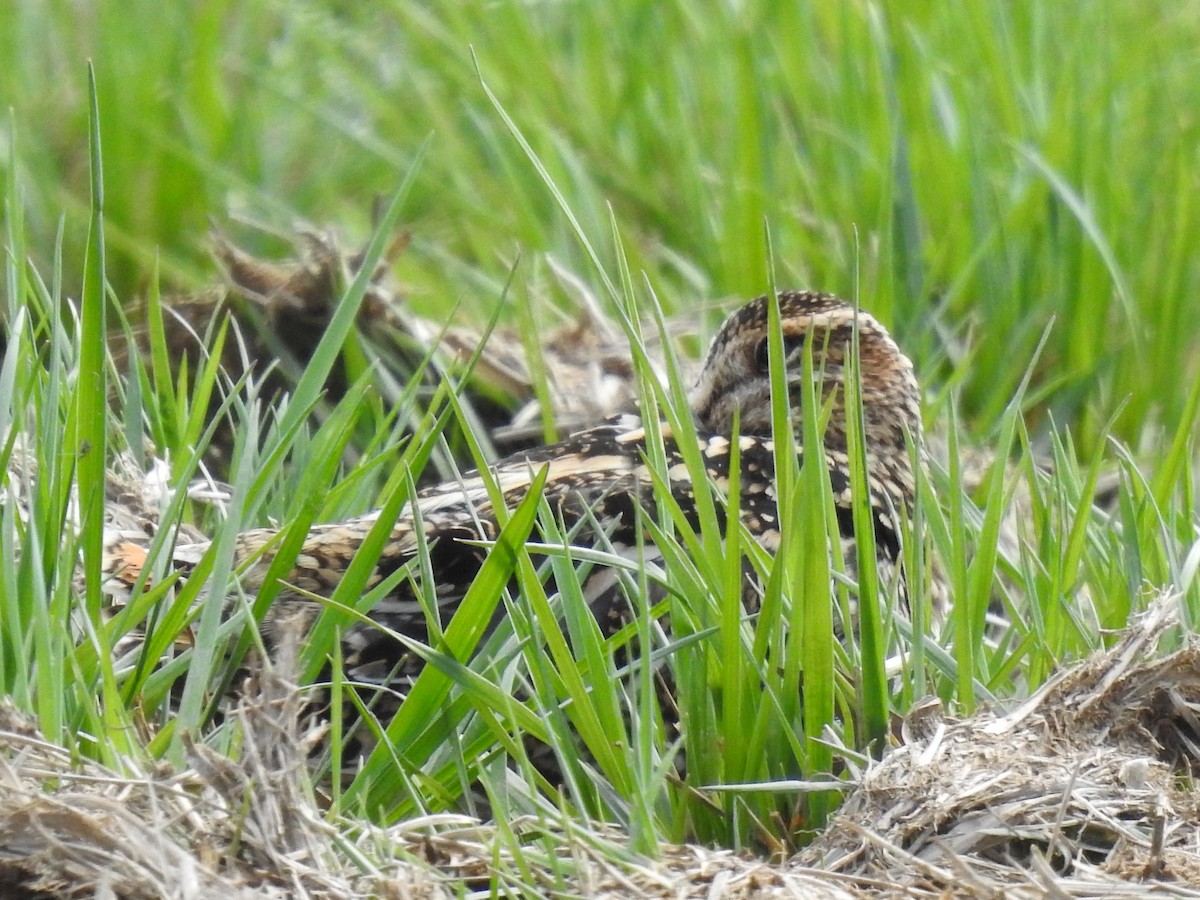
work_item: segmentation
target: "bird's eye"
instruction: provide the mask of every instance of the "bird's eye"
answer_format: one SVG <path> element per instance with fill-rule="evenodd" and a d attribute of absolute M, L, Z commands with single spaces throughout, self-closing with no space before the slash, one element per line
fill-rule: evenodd
<path fill-rule="evenodd" d="M 769 338 L 763 338 L 759 343 L 756 349 L 755 362 L 759 372 L 765 374 L 769 369 Z M 784 360 L 791 360 L 794 353 L 802 348 L 804 343 L 804 336 L 797 334 L 783 336 Z"/>

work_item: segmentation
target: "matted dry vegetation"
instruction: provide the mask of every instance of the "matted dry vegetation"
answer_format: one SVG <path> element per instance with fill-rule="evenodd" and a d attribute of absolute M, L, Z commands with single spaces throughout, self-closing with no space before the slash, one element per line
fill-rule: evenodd
<path fill-rule="evenodd" d="M 1180 638 L 1178 598 L 1165 595 L 1107 651 L 1065 671 L 1016 708 L 951 722 L 933 702 L 905 721 L 903 743 L 859 776 L 856 788 L 827 830 L 797 857 L 781 864 L 695 846 L 669 847 L 654 861 L 625 848 L 619 832 L 557 832 L 557 859 L 547 858 L 541 839 L 518 866 L 501 864 L 511 845 L 497 839 L 496 827 L 458 816 L 436 816 L 384 829 L 359 822 L 328 822 L 303 787 L 306 743 L 298 694 L 279 673 L 291 666 L 287 653 L 234 710 L 245 737 L 240 764 L 193 746 L 187 771 L 113 772 L 49 744 L 11 710 L 0 720 L 0 889 L 6 897 L 238 897 L 439 897 L 480 890 L 610 897 L 891 896 L 1019 896 L 1142 897 L 1151 885 L 1158 896 L 1200 897 L 1200 804 L 1190 786 L 1200 755 L 1200 637 Z M 545 837 L 547 822 L 508 822 L 509 829 Z M 508 880 L 522 867 L 532 881 L 522 884 Z"/>
<path fill-rule="evenodd" d="M 1017 707 L 1003 714 L 989 712 L 958 722 L 943 720 L 935 703 L 905 722 L 905 743 L 865 773 L 835 822 L 797 859 L 804 864 L 921 893 L 1094 897 L 1143 896 L 1149 883 L 1163 896 L 1200 897 L 1200 806 L 1191 784 L 1200 755 L 1200 640 L 1193 635 L 1175 652 L 1162 656 L 1161 644 L 1178 639 L 1178 599 L 1168 595 L 1157 601 L 1112 648 L 1066 670 Z"/>

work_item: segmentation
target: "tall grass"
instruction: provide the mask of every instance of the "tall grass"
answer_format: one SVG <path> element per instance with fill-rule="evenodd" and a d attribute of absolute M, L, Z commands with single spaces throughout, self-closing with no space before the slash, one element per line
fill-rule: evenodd
<path fill-rule="evenodd" d="M 210 278 L 199 238 L 208 217 L 337 222 L 377 258 L 396 221 L 415 235 L 395 270 L 419 310 L 481 318 L 511 298 L 526 323 L 546 297 L 566 306 L 571 291 L 553 272 L 575 272 L 625 328 L 651 433 L 661 418 L 684 447 L 699 495 L 698 529 L 683 522 L 652 439 L 656 508 L 643 522 L 662 558 L 605 545 L 571 550 L 569 530 L 535 491 L 512 514 L 466 602 L 473 614 L 439 624 L 428 645 L 411 645 L 427 666 L 397 719 L 366 722 L 382 741 L 355 780 L 334 786 L 330 814 L 392 818 L 457 807 L 584 828 L 594 819 L 622 823 L 642 851 L 685 838 L 783 850 L 819 823 L 892 714 L 932 692 L 958 712 L 1028 692 L 1064 662 L 1093 650 L 1163 585 L 1179 586 L 1193 618 L 1200 614 L 1194 483 L 1195 376 L 1196 196 L 1194 10 L 1162 3 L 963 4 L 928 10 L 853 3 L 642 4 L 392 3 L 360 8 L 326 2 L 177 5 L 134 3 L 7 5 L 0 9 L 0 96 L 14 107 L 5 148 L 5 357 L 0 369 L 0 459 L 33 458 L 2 486 L 27 504 L 0 504 L 0 678 L 5 696 L 34 713 L 47 737 L 116 764 L 128 753 L 180 760 L 187 731 L 237 754 L 237 737 L 215 723 L 213 701 L 257 636 L 273 589 L 220 604 L 236 577 L 233 548 L 239 530 L 271 520 L 282 526 L 275 565 L 284 572 L 312 521 L 376 507 L 399 510 L 428 460 L 453 467 L 440 429 L 461 424 L 473 465 L 487 463 L 487 442 L 452 377 L 433 398 L 388 388 L 369 367 L 342 401 L 313 418 L 321 383 L 350 332 L 365 283 L 348 283 L 333 329 L 287 403 L 267 409 L 253 378 L 231 385 L 215 364 L 232 334 L 214 322 L 208 359 L 194 372 L 174 367 L 161 348 L 117 372 L 99 340 L 106 291 L 122 305 L 143 296 L 151 333 L 161 333 L 162 294 Z M 699 319 L 708 300 L 763 293 L 773 281 L 835 289 L 891 324 L 930 388 L 929 426 L 950 448 L 921 480 L 913 533 L 905 543 L 914 625 L 891 615 L 898 599 L 867 589 L 862 630 L 834 641 L 833 614 L 850 596 L 828 590 L 828 485 L 813 455 L 794 470 L 783 440 L 777 467 L 796 527 L 772 561 L 735 522 L 722 524 L 696 453 L 682 379 L 660 386 L 646 359 L 647 331 L 679 311 Z M 212 432 L 205 413 L 214 403 L 235 427 L 229 506 L 219 513 L 174 494 L 163 520 L 195 522 L 215 540 L 186 585 L 168 577 L 166 530 L 150 549 L 149 577 L 123 612 L 99 615 L 94 497 L 103 447 L 168 458 L 175 489 L 192 479 Z M 389 586 L 364 589 L 383 532 L 375 534 L 316 624 L 305 665 L 347 707 L 335 636 Z M 585 608 L 583 581 L 604 565 L 640 614 L 607 642 Z M 683 738 L 667 727 L 653 680 L 662 664 L 674 675 Z M 956 605 L 939 624 L 920 599 L 935 571 L 946 574 Z M 998 452 L 972 497 L 962 451 L 981 439 Z M 149 635 L 133 668 L 114 673 L 107 652 L 137 628 Z M 545 745 L 564 776 L 557 794 L 542 779 L 523 736 Z M 739 593 L 746 570 L 766 585 L 761 614 L 745 616 Z M 544 845 L 504 830 L 518 852 L 554 854 L 549 828 Z M 427 557 L 394 576 L 432 585 Z M 1013 627 L 996 635 L 985 617 L 1000 605 Z M 395 198 L 378 222 L 369 221 L 375 195 Z M 480 626 L 500 607 L 506 624 L 487 635 Z M 341 769 L 337 717 L 328 768 Z M 135 17 L 157 40 L 128 38 Z M 96 366 L 115 389 L 106 408 Z M 279 250 L 257 230 L 238 237 Z M 94 92 L 81 60 L 95 57 Z"/>

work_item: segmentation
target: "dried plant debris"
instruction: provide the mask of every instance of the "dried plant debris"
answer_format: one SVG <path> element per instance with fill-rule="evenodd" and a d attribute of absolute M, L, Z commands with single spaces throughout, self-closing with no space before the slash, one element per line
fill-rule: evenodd
<path fill-rule="evenodd" d="M 213 255 L 224 276 L 221 282 L 186 296 L 172 296 L 165 301 L 163 327 L 169 357 L 174 363 L 185 359 L 191 372 L 197 372 L 212 334 L 228 313 L 237 327 L 237 336 L 225 342 L 221 363 L 232 382 L 247 374 L 266 377 L 265 388 L 268 394 L 289 388 L 296 374 L 309 361 L 332 318 L 345 287 L 365 262 L 363 253 L 343 254 L 333 233 L 300 230 L 297 235 L 296 258 L 279 262 L 259 259 L 241 250 L 216 230 L 209 235 Z M 389 323 L 400 300 L 386 282 L 388 269 L 407 244 L 407 233 L 395 237 L 384 257 L 372 273 L 359 312 L 359 324 L 365 328 Z M 344 372 L 334 371 L 328 388 L 336 398 L 345 391 Z M 149 331 L 136 331 L 140 353 L 148 353 Z"/>
<path fill-rule="evenodd" d="M 43 740 L 28 720 L 8 707 L 0 707 L 0 889 L 5 897 L 217 897 L 250 898 L 448 897 L 473 892 L 534 896 L 637 897 L 1146 897 L 1200 897 L 1200 802 L 1190 789 L 1200 736 L 1200 637 L 1180 638 L 1178 598 L 1161 598 L 1112 648 L 1065 672 L 1016 708 L 952 722 L 931 702 L 904 721 L 904 743 L 859 776 L 855 792 L 816 842 L 785 864 L 697 846 L 664 847 L 653 861 L 634 852 L 621 832 L 605 826 L 555 825 L 547 815 L 506 823 L 506 833 L 464 816 L 435 815 L 384 828 L 357 821 L 329 821 L 306 788 L 308 747 L 322 735 L 304 731 L 301 699 L 283 673 L 294 667 L 295 639 L 283 641 L 274 669 L 261 673 L 230 714 L 242 737 L 236 762 L 199 746 L 189 746 L 186 771 L 148 770 L 117 774 Z"/>
<path fill-rule="evenodd" d="M 436 815 L 383 828 L 360 822 L 328 822 L 307 788 L 307 749 L 323 735 L 302 731 L 302 700 L 280 671 L 295 665 L 295 636 L 282 642 L 275 669 L 257 677 L 257 690 L 247 690 L 230 716 L 241 734 L 242 753 L 236 762 L 199 745 L 188 745 L 188 768 L 180 773 L 161 768 L 118 774 L 43 740 L 28 719 L 8 707 L 0 707 L 0 886 L 5 897 L 54 898 L 110 897 L 119 900 L 150 898 L 443 898 L 471 891 L 531 896 L 642 897 L 853 897 L 817 873 L 789 870 L 727 851 L 687 846 L 665 848 L 661 859 L 650 861 L 630 852 L 625 837 L 615 830 L 552 829 L 543 816 L 506 824 L 521 842 L 520 861 L 495 829 L 464 816 Z M 563 887 L 564 871 L 574 872 L 574 882 Z"/>
<path fill-rule="evenodd" d="M 905 723 L 909 740 L 863 774 L 858 787 L 825 833 L 797 857 L 797 863 L 925 895 L 1101 897 L 1143 896 L 1151 885 L 1158 896 L 1200 897 L 1200 800 L 1189 786 L 1200 758 L 1200 639 L 1193 637 L 1171 655 L 1158 656 L 1159 645 L 1179 634 L 1179 599 L 1166 595 L 1135 623 L 1116 646 L 1059 675 L 1018 707 L 1005 714 L 985 712 L 964 721 L 949 721 L 928 707 Z"/>
<path fill-rule="evenodd" d="M 121 900 L 148 898 L 440 898 L 448 895 L 430 867 L 391 858 L 379 866 L 344 833 L 328 823 L 302 788 L 306 735 L 299 734 L 297 692 L 280 677 L 269 673 L 260 679 L 260 691 L 239 704 L 233 714 L 243 734 L 243 754 L 236 763 L 202 747 L 189 747 L 189 768 L 180 774 L 165 771 L 114 773 L 42 740 L 24 719 L 9 710 L 0 717 L 0 884 L 10 897 L 109 897 Z"/>
<path fill-rule="evenodd" d="M 231 384 L 246 374 L 261 380 L 267 397 L 289 389 L 310 358 L 332 319 L 345 288 L 364 264 L 365 251 L 344 252 L 332 231 L 297 230 L 295 258 L 279 261 L 262 259 L 244 251 L 217 230 L 210 235 L 214 258 L 224 275 L 222 283 L 165 302 L 164 329 L 169 357 L 197 372 L 212 334 L 228 314 L 237 334 L 225 341 L 221 362 Z M 537 360 L 527 358 L 527 344 L 514 329 L 501 327 L 491 334 L 476 364 L 466 397 L 504 446 L 519 446 L 541 436 L 541 408 L 535 397 L 535 370 L 544 374 L 546 410 L 561 431 L 571 431 L 632 407 L 636 392 L 627 341 L 593 302 L 579 304 L 582 312 L 537 336 Z M 435 380 L 470 357 L 483 341 L 483 331 L 473 324 L 432 322 L 409 309 L 404 292 L 390 276 L 391 266 L 409 244 L 409 234 L 399 233 L 371 274 L 357 318 L 358 330 L 372 341 L 384 364 L 404 383 L 432 351 L 433 366 L 425 376 Z M 345 373 L 338 365 L 326 384 L 327 397 L 336 401 L 347 387 Z M 148 354 L 148 329 L 137 330 L 138 353 Z M 217 452 L 229 435 L 218 435 Z"/>

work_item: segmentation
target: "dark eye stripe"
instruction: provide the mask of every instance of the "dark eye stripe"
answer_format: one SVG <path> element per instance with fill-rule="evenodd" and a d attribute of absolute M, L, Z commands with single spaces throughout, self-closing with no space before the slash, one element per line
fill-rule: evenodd
<path fill-rule="evenodd" d="M 756 347 L 755 354 L 755 364 L 758 371 L 763 374 L 767 373 L 769 364 L 769 338 L 763 338 Z M 806 334 L 794 334 L 792 335 L 785 335 L 783 340 L 785 360 L 789 360 L 795 352 L 803 347 Z"/>

